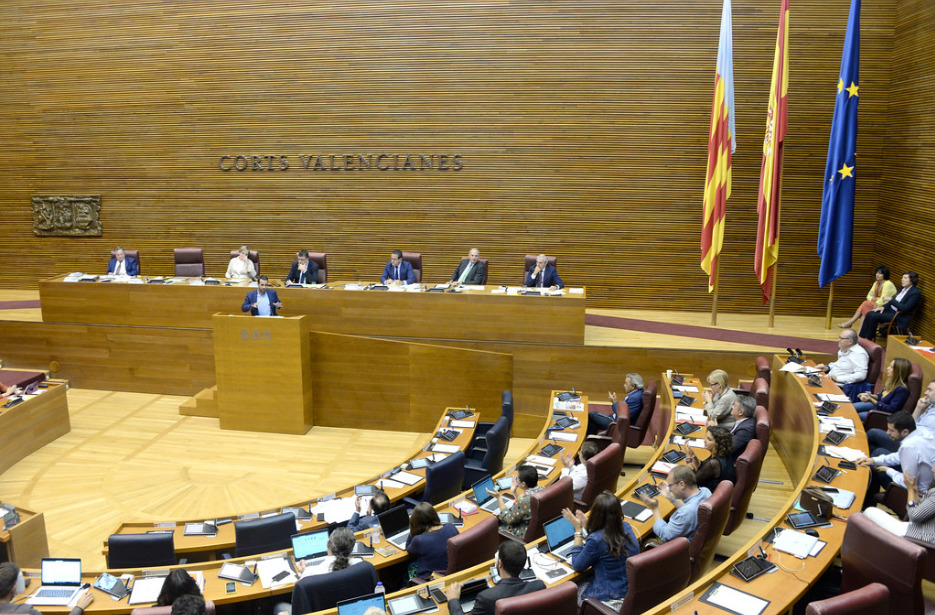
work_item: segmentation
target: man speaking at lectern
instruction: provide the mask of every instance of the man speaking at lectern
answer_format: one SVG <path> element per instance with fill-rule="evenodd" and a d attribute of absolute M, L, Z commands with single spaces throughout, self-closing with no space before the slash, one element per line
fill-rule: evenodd
<path fill-rule="evenodd" d="M 248 311 L 255 316 L 276 316 L 276 309 L 282 309 L 282 305 L 275 290 L 269 288 L 269 284 L 268 277 L 264 274 L 257 277 L 257 289 L 247 293 L 242 308 L 243 313 Z"/>

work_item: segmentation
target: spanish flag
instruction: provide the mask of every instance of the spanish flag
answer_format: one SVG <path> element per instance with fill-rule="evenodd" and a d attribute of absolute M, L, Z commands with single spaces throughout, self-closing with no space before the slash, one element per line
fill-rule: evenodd
<path fill-rule="evenodd" d="M 765 136 L 763 144 L 763 157 L 757 208 L 759 218 L 754 268 L 761 285 L 764 305 L 770 300 L 774 264 L 778 261 L 781 180 L 783 154 L 783 144 L 787 129 L 788 49 L 788 24 L 789 0 L 782 0 L 781 11 L 775 50 Z"/>
<path fill-rule="evenodd" d="M 709 135 L 706 182 L 703 204 L 703 224 L 701 238 L 701 267 L 709 276 L 709 293 L 714 290 L 717 277 L 716 262 L 722 248 L 726 207 L 726 202 L 731 192 L 731 156 L 735 149 L 735 116 L 732 48 L 732 21 L 730 0 L 724 0 L 722 13 L 716 71 L 714 96 Z"/>

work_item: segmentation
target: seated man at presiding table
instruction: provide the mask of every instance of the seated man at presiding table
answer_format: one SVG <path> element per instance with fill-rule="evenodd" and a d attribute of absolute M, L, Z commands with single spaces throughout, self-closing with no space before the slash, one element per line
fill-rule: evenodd
<path fill-rule="evenodd" d="M 524 545 L 518 542 L 508 540 L 500 544 L 497 553 L 496 567 L 501 578 L 497 584 L 479 593 L 476 598 L 472 611 L 472 615 L 493 615 L 496 610 L 496 602 L 501 599 L 527 594 L 546 589 L 545 583 L 538 579 L 528 582 L 521 580 L 519 576 L 525 566 L 527 559 L 527 553 Z M 450 615 L 465 615 L 459 600 L 463 583 L 456 582 L 446 588 L 445 594 L 448 599 L 448 608 Z"/>
<path fill-rule="evenodd" d="M 317 284 L 319 267 L 314 261 L 309 260 L 309 252 L 303 248 L 297 254 L 297 260 L 294 261 L 285 281 L 298 284 Z"/>
<path fill-rule="evenodd" d="M 453 274 L 450 281 L 452 283 L 472 285 L 482 285 L 484 280 L 485 270 L 484 263 L 479 261 L 479 249 L 471 247 L 468 257 L 462 259 Z"/>
<path fill-rule="evenodd" d="M 682 536 L 691 540 L 698 528 L 697 513 L 699 506 L 712 495 L 709 489 L 697 485 L 694 471 L 686 465 L 678 465 L 673 468 L 665 482 L 660 484 L 660 495 L 670 500 L 676 508 L 667 522 L 660 512 L 657 498 L 649 498 L 639 493 L 640 500 L 649 507 L 654 517 L 653 532 L 663 543 Z"/>
<path fill-rule="evenodd" d="M 553 291 L 558 289 L 563 288 L 564 284 L 557 271 L 556 267 L 548 264 L 548 259 L 546 255 L 540 254 L 537 258 L 536 264 L 527 271 L 524 280 L 524 286 L 533 287 L 548 288 Z"/>
<path fill-rule="evenodd" d="M 265 274 L 258 276 L 256 289 L 247 293 L 242 308 L 243 313 L 248 311 L 255 316 L 277 316 L 276 309 L 282 309 L 282 305 L 275 290 L 269 288 L 269 280 Z"/>
<path fill-rule="evenodd" d="M 137 262 L 134 258 L 126 256 L 124 249 L 120 246 L 114 247 L 114 256 L 109 260 L 107 274 L 131 276 L 137 276 L 139 272 L 139 266 Z"/>
<path fill-rule="evenodd" d="M 839 347 L 838 360 L 827 364 L 817 364 L 817 368 L 827 373 L 830 379 L 840 386 L 845 394 L 855 401 L 858 400 L 859 393 L 869 390 L 864 384 L 868 372 L 869 356 L 863 347 L 859 345 L 857 333 L 852 329 L 845 329 L 840 332 L 838 340 Z"/>
<path fill-rule="evenodd" d="M 390 283 L 397 284 L 413 284 L 415 281 L 415 275 L 411 264 L 403 259 L 402 251 L 398 249 L 394 249 L 391 254 L 390 260 L 386 265 L 383 273 L 381 277 L 381 283 L 386 284 Z"/>
<path fill-rule="evenodd" d="M 23 575 L 18 565 L 11 562 L 0 563 L 0 613 L 18 613 L 30 615 L 41 615 L 40 611 L 27 604 L 12 602 L 18 595 L 24 593 L 26 589 Z M 85 609 L 90 605 L 94 598 L 89 589 L 81 593 L 76 605 L 71 610 L 69 615 L 82 615 Z"/>

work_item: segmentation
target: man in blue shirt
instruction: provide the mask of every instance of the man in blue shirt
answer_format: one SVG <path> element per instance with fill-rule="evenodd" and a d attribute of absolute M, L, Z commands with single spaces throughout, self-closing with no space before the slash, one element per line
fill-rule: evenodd
<path fill-rule="evenodd" d="M 392 250 L 390 261 L 386 265 L 383 273 L 381 277 L 381 283 L 386 284 L 389 282 L 396 284 L 413 284 L 415 281 L 414 271 L 411 264 L 403 259 L 402 251 L 398 249 Z"/>
<path fill-rule="evenodd" d="M 276 316 L 276 309 L 282 309 L 282 305 L 275 290 L 269 288 L 269 281 L 265 274 L 257 277 L 257 289 L 247 293 L 242 308 L 243 313 L 248 311 L 255 316 Z"/>
<path fill-rule="evenodd" d="M 670 473 L 665 483 L 660 484 L 660 494 L 670 500 L 676 508 L 667 522 L 660 513 L 657 499 L 640 494 L 640 498 L 651 510 L 654 518 L 653 531 L 660 540 L 667 542 L 683 535 L 691 541 L 698 527 L 697 513 L 699 506 L 712 494 L 706 487 L 698 488 L 694 472 L 690 467 L 683 465 L 677 465 Z"/>
<path fill-rule="evenodd" d="M 931 380 L 925 391 L 920 397 L 912 415 L 916 427 L 935 433 L 935 380 Z M 895 440 L 884 430 L 874 428 L 867 431 L 868 448 L 872 453 L 878 449 L 885 449 L 891 452 L 896 452 L 900 444 Z"/>
<path fill-rule="evenodd" d="M 873 450 L 872 457 L 862 457 L 856 461 L 859 465 L 872 467 L 876 471 L 872 473 L 864 506 L 869 506 L 873 504 L 872 496 L 882 488 L 886 488 L 892 481 L 902 487 L 906 488 L 905 475 L 911 476 L 916 480 L 919 493 L 926 493 L 933 479 L 932 467 L 935 463 L 935 433 L 923 428 L 918 429 L 911 415 L 905 411 L 899 411 L 887 417 L 887 433 L 898 445 L 898 449 L 895 453 L 884 449 Z"/>
<path fill-rule="evenodd" d="M 629 414 L 630 425 L 634 425 L 638 420 L 642 407 L 642 398 L 644 382 L 641 376 L 637 373 L 628 373 L 625 378 L 624 388 L 626 393 L 625 401 Z M 617 420 L 618 399 L 615 392 L 609 392 L 609 398 L 612 403 L 612 413 L 609 415 L 594 411 L 589 412 L 587 434 L 596 434 L 600 431 L 604 431 Z"/>

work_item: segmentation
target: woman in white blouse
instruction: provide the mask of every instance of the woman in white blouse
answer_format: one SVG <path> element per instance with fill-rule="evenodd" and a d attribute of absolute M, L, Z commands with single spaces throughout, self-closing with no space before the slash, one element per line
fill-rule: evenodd
<path fill-rule="evenodd" d="M 238 255 L 230 260 L 225 277 L 229 279 L 254 279 L 257 275 L 254 263 L 249 258 L 249 247 L 245 245 L 240 247 Z"/>

